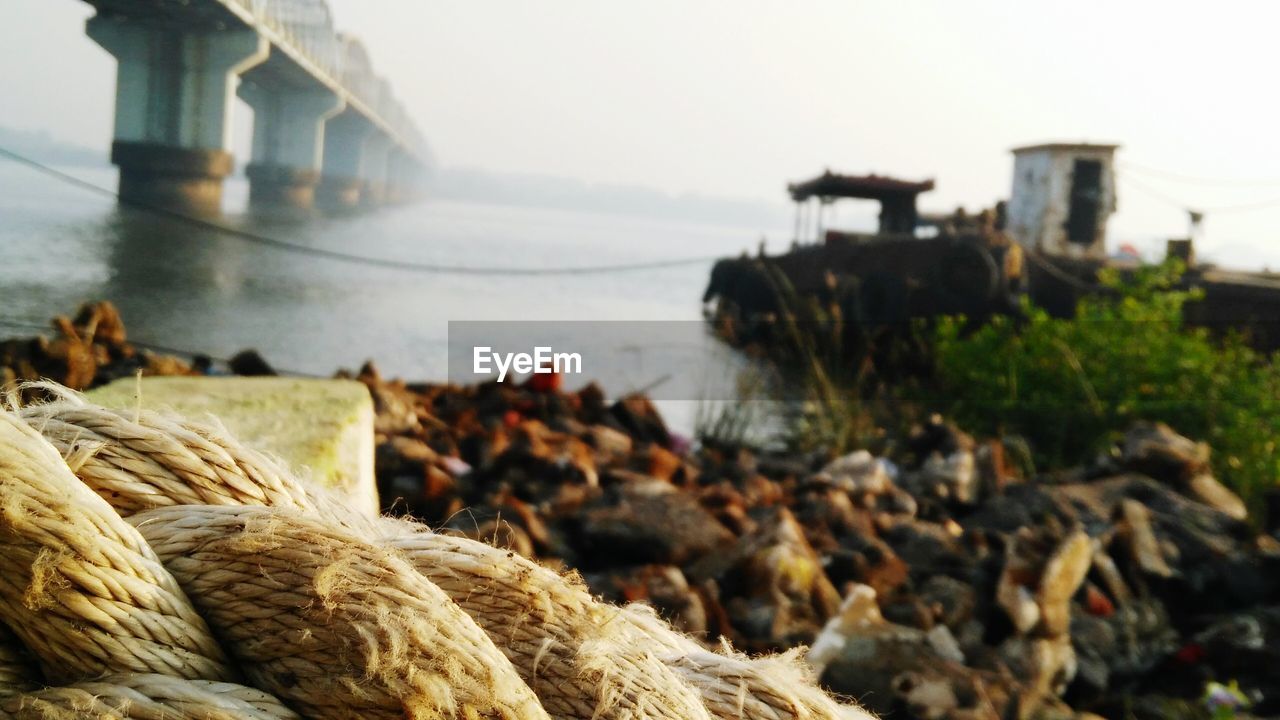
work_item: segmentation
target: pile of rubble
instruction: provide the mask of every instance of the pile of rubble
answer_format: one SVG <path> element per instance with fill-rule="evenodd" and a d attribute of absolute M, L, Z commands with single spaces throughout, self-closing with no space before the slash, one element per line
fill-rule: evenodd
<path fill-rule="evenodd" d="M 388 512 L 415 516 L 443 530 L 491 542 L 552 566 L 577 569 L 594 591 L 612 601 L 643 601 L 709 644 L 723 637 L 749 653 L 811 645 L 808 661 L 825 685 L 890 718 L 961 719 L 1107 717 L 1139 718 L 1280 717 L 1280 543 L 1210 471 L 1208 448 L 1155 423 L 1134 427 L 1112 452 L 1081 468 L 1033 476 L 1025 447 L 1011 440 L 976 440 L 936 417 L 916 428 L 893 456 L 782 456 L 691 441 L 670 432 L 646 397 L 611 399 L 596 385 L 565 393 L 555 375 L 534 374 L 527 382 L 464 387 L 387 381 L 369 364 L 355 376 L 370 389 L 376 409 L 378 487 Z M 141 370 L 155 374 L 199 373 L 209 366 L 134 351 L 110 305 L 96 305 L 56 322 L 58 339 L 0 342 L 0 381 L 45 376 L 81 388 Z M 257 356 L 241 372 L 270 372 Z"/>
<path fill-rule="evenodd" d="M 59 315 L 50 321 L 52 336 L 40 335 L 30 338 L 0 340 L 0 387 L 7 387 L 17 382 L 49 379 L 72 389 L 83 390 L 136 374 L 169 376 L 210 374 L 216 372 L 240 375 L 272 375 L 276 373 L 254 350 L 246 350 L 228 360 L 216 362 L 208 356 L 196 355 L 189 362 L 167 352 L 158 352 L 130 343 L 119 310 L 110 301 L 84 304 L 74 316 Z"/>
<path fill-rule="evenodd" d="M 936 417 L 914 431 L 900 458 L 876 458 L 863 451 L 835 459 L 764 456 L 745 448 L 696 447 L 669 431 L 646 398 L 633 396 L 610 402 L 599 387 L 561 393 L 554 376 L 536 375 L 527 383 L 464 387 L 388 382 L 368 365 L 357 375 L 372 391 L 378 413 L 380 491 L 390 511 L 412 514 L 449 531 L 489 541 L 554 565 L 577 568 L 596 592 L 614 601 L 647 601 L 682 628 L 712 642 L 723 636 L 750 653 L 812 644 L 809 660 L 824 684 L 891 718 L 1117 717 L 1209 717 L 1214 702 L 1264 715 L 1280 713 L 1280 541 L 1251 527 L 1243 502 L 1210 474 L 1207 449 L 1158 424 L 1136 426 L 1114 452 L 1085 468 L 1029 479 L 1017 443 L 979 442 Z"/>

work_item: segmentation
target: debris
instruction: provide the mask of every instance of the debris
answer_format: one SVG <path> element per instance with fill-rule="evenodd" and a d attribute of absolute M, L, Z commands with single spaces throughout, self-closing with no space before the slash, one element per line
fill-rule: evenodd
<path fill-rule="evenodd" d="M 376 410 L 376 475 L 384 512 L 412 515 L 446 532 L 476 538 L 555 568 L 581 571 L 592 591 L 616 602 L 643 602 L 711 648 L 723 637 L 747 652 L 781 651 L 809 644 L 808 666 L 826 685 L 892 717 L 945 719 L 1147 717 L 1178 710 L 1203 714 L 1205 682 L 1237 680 L 1252 713 L 1280 715 L 1280 685 L 1272 676 L 1280 657 L 1280 542 L 1251 526 L 1244 503 L 1209 471 L 1210 448 L 1159 424 L 1138 424 L 1126 435 L 1117 453 L 1084 468 L 1037 476 L 1028 446 L 1016 438 L 974 439 L 939 416 L 930 417 L 909 435 L 839 456 L 794 453 L 688 441 L 670 432 L 651 402 L 640 394 L 614 398 L 594 384 L 575 391 L 557 383 L 413 384 L 384 378 L 371 363 L 352 375 L 368 388 Z M 114 308 L 97 304 L 56 323 L 49 340 L 0 342 L 0 380 L 24 380 L 49 372 L 90 385 L 136 371 L 186 374 L 186 364 L 135 351 Z"/>

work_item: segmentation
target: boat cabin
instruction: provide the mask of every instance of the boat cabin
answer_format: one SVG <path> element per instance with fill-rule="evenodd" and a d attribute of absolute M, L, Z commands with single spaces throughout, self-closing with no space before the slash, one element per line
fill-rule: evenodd
<path fill-rule="evenodd" d="M 914 182 L 874 174 L 857 176 L 835 174 L 828 170 L 814 179 L 787 185 L 790 196 L 796 204 L 796 223 L 795 240 L 805 241 L 810 226 L 816 223 L 816 229 L 810 237 L 817 240 L 824 237 L 823 210 L 838 199 L 864 199 L 878 201 L 881 207 L 878 234 L 913 235 L 919 219 L 916 203 L 918 194 L 934 189 L 934 179 Z"/>
<path fill-rule="evenodd" d="M 1056 257 L 1085 260 L 1105 260 L 1106 222 L 1116 209 L 1116 184 L 1113 162 L 1117 144 L 1050 143 L 1013 148 L 1014 164 L 1011 196 L 1007 208 L 1007 231 L 1022 246 Z"/>

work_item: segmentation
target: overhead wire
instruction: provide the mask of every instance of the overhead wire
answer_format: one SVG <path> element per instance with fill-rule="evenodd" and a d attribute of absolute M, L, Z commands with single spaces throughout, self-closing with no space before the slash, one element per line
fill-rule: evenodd
<path fill-rule="evenodd" d="M 705 264 L 717 260 L 715 256 L 693 257 L 621 264 L 550 267 L 471 266 L 428 263 L 367 256 L 303 245 L 232 227 L 161 206 L 124 197 L 118 193 L 52 167 L 1 146 L 0 156 L 73 186 L 117 201 L 120 205 L 214 232 L 246 242 L 286 252 L 370 267 L 427 274 L 445 274 L 483 276 L 563 276 L 611 274 Z"/>
<path fill-rule="evenodd" d="M 1122 170 L 1131 171 L 1157 178 L 1191 184 L 1210 185 L 1224 187 L 1280 187 L 1280 179 L 1247 179 L 1211 178 L 1169 171 L 1127 161 L 1116 163 Z"/>
<path fill-rule="evenodd" d="M 1202 214 L 1218 214 L 1240 212 L 1248 212 L 1267 209 L 1280 206 L 1280 197 L 1273 197 L 1266 200 L 1255 202 L 1215 206 L 1199 206 L 1191 204 L 1154 188 L 1141 181 L 1134 179 L 1129 173 L 1120 173 L 1119 178 L 1125 184 L 1169 205 L 1186 212 Z"/>

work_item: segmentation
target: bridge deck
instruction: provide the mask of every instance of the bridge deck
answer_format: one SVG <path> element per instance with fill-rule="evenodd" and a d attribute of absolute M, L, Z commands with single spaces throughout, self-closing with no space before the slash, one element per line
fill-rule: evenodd
<path fill-rule="evenodd" d="M 375 74 L 360 43 L 335 31 L 327 3 L 322 0 L 101 0 L 85 0 L 103 14 L 137 19 L 145 17 L 151 22 L 213 31 L 238 27 L 251 28 L 267 39 L 274 53 L 284 57 L 304 75 L 335 93 L 349 108 L 364 117 L 405 151 L 421 161 L 426 161 L 425 142 L 405 111 L 391 94 L 389 85 Z"/>

